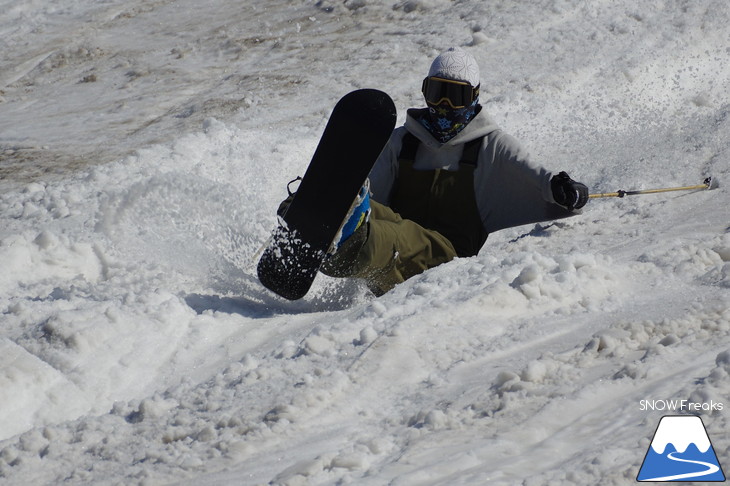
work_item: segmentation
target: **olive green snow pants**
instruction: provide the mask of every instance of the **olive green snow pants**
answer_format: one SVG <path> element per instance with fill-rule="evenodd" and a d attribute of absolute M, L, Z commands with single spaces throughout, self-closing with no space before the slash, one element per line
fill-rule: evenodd
<path fill-rule="evenodd" d="M 371 291 L 377 295 L 381 295 L 389 291 L 396 285 L 428 269 L 452 260 L 457 254 L 451 242 L 437 231 L 429 230 L 410 220 L 402 218 L 390 208 L 371 200 L 371 211 L 369 223 L 361 226 L 343 245 L 334 256 L 327 260 L 321 269 L 322 273 L 334 277 L 352 277 L 365 279 Z"/>

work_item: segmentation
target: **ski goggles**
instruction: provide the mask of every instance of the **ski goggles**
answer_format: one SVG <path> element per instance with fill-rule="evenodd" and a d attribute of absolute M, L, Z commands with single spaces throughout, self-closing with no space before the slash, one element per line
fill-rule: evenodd
<path fill-rule="evenodd" d="M 479 86 L 474 87 L 467 82 L 447 79 L 436 77 L 426 77 L 423 82 L 422 87 L 422 92 L 428 105 L 438 105 L 445 101 L 454 109 L 463 108 L 472 104 L 479 94 Z"/>

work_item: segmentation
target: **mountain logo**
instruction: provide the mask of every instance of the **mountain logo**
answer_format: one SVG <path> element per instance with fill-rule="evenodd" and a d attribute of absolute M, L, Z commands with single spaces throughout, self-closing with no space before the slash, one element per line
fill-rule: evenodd
<path fill-rule="evenodd" d="M 637 478 L 639 482 L 699 481 L 720 482 L 725 481 L 725 476 L 717 458 L 701 418 L 693 415 L 679 415 L 677 416 L 664 416 L 660 421 L 647 452 Z"/>

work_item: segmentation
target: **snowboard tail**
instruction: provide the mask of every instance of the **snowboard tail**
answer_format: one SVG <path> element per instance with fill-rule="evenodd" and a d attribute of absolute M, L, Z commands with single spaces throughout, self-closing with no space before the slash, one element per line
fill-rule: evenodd
<path fill-rule="evenodd" d="M 257 267 L 258 278 L 264 286 L 283 297 L 292 300 L 301 299 L 309 291 L 319 269 L 352 204 L 391 134 L 396 120 L 395 106 L 389 96 L 381 91 L 370 89 L 362 89 L 347 94 L 336 104 L 305 174 L 291 203 L 274 232 L 271 242 L 264 251 Z"/>

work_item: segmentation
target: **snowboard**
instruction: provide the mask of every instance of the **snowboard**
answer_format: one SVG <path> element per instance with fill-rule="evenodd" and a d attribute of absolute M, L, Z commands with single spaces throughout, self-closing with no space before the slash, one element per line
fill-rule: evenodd
<path fill-rule="evenodd" d="M 348 93 L 334 107 L 311 161 L 287 210 L 281 217 L 269 243 L 263 252 L 257 266 L 257 274 L 260 281 L 266 288 L 289 300 L 296 300 L 305 296 L 347 216 L 351 206 L 392 132 L 396 121 L 396 109 L 390 97 L 382 91 L 371 89 L 362 89 Z"/>

